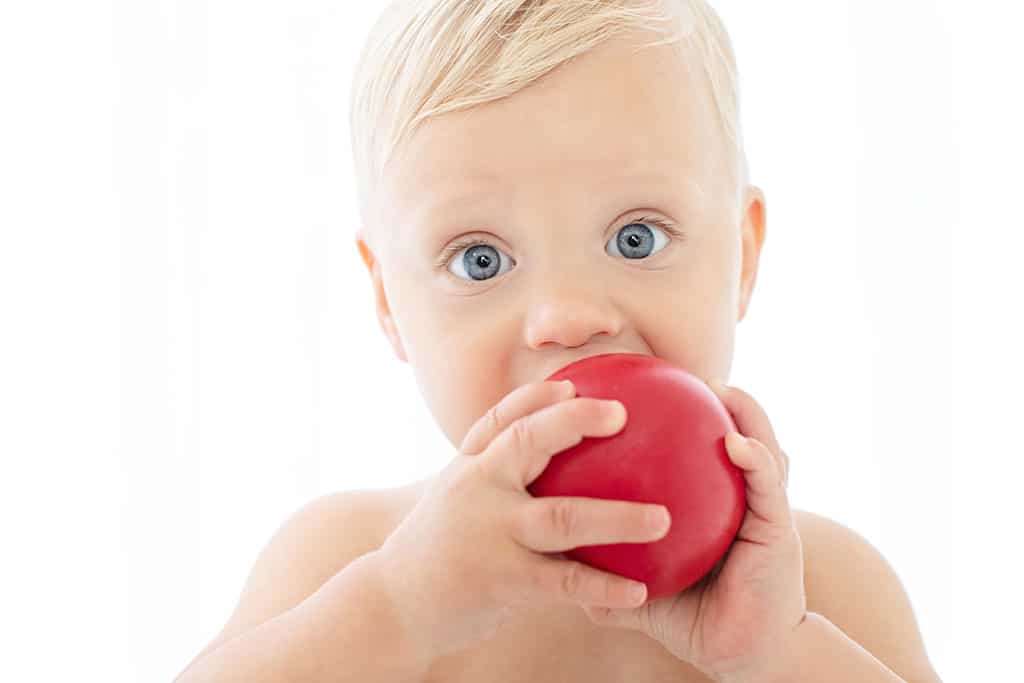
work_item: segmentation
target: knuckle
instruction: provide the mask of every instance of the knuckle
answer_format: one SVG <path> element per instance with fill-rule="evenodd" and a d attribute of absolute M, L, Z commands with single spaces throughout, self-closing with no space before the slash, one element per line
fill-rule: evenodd
<path fill-rule="evenodd" d="M 579 515 L 578 508 L 571 500 L 565 499 L 558 499 L 549 506 L 550 522 L 551 527 L 564 539 L 569 539 L 573 538 L 577 530 L 579 522 Z"/>
<path fill-rule="evenodd" d="M 577 598 L 581 593 L 582 589 L 582 585 L 585 579 L 584 572 L 584 568 L 581 563 L 574 561 L 568 561 L 564 569 L 561 574 L 560 586 L 559 588 L 563 596 L 570 598 Z"/>
<path fill-rule="evenodd" d="M 501 422 L 500 404 L 495 404 L 488 409 L 485 414 L 485 423 L 493 433 L 497 433 L 498 429 L 500 428 Z"/>
<path fill-rule="evenodd" d="M 533 435 L 532 420 L 529 415 L 515 421 L 512 426 L 514 441 L 518 449 L 522 451 L 532 451 L 534 447 L 535 443 Z"/>

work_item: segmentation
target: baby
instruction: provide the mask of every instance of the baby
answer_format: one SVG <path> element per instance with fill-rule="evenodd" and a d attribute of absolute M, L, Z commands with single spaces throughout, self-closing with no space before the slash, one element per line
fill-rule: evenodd
<path fill-rule="evenodd" d="M 409 363 L 432 414 L 457 452 L 437 475 L 395 489 L 346 491 L 313 500 L 288 519 L 262 551 L 227 624 L 177 681 L 698 682 L 939 682 L 927 657 L 908 597 L 890 566 L 864 538 L 822 516 L 789 508 L 786 490 L 789 459 L 779 446 L 767 414 L 748 392 L 718 383 L 730 374 L 736 326 L 749 308 L 765 237 L 765 198 L 749 181 L 740 127 L 735 58 L 721 19 L 703 0 L 417 0 L 392 2 L 368 39 L 354 82 L 352 130 L 362 215 L 355 242 L 370 274 L 379 325 L 399 360 Z M 558 453 L 587 437 L 612 436 L 630 419 L 619 403 L 575 396 L 574 387 L 543 379 L 572 361 L 606 352 L 648 354 L 670 361 L 709 383 L 738 426 L 725 442 L 729 457 L 744 473 L 748 491 L 746 516 L 729 551 L 700 582 L 673 596 L 648 601 L 643 584 L 568 559 L 563 552 L 582 545 L 649 542 L 663 537 L 672 522 L 660 505 L 571 497 L 533 498 L 525 489 Z"/>

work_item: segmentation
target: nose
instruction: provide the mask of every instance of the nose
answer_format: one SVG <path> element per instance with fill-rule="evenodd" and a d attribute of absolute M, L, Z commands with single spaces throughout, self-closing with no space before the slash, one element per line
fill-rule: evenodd
<path fill-rule="evenodd" d="M 622 329 L 622 320 L 612 303 L 602 292 L 600 287 L 593 284 L 558 282 L 549 279 L 529 308 L 525 329 L 526 343 L 532 349 L 540 349 L 544 344 L 553 343 L 568 347 L 577 347 L 586 344 L 594 335 L 603 334 L 616 337 Z"/>

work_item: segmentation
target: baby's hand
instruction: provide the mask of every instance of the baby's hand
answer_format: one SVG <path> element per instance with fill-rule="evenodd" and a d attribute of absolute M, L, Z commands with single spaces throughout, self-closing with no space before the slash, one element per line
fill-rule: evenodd
<path fill-rule="evenodd" d="M 654 541 L 664 536 L 669 527 L 667 510 L 660 505 L 579 497 L 532 497 L 525 488 L 546 468 L 551 457 L 579 443 L 586 436 L 610 436 L 625 426 L 625 409 L 617 402 L 576 396 L 571 383 L 539 382 L 522 386 L 508 394 L 473 426 L 456 457 L 439 474 L 416 505 L 377 552 L 384 585 L 416 637 L 429 640 L 429 650 L 436 658 L 490 637 L 514 610 L 553 599 L 577 604 L 624 608 L 641 605 L 647 596 L 644 584 L 566 558 L 559 553 L 583 545 Z M 468 449 L 471 441 L 480 444 L 479 454 L 476 449 Z"/>

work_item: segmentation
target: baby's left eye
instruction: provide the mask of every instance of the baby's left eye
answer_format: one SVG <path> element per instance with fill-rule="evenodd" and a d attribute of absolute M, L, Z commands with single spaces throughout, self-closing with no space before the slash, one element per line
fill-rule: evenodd
<path fill-rule="evenodd" d="M 614 255 L 622 255 L 629 259 L 643 259 L 659 251 L 667 245 L 670 239 L 661 229 L 657 227 L 657 232 L 653 232 L 651 228 L 654 224 L 638 221 L 629 224 L 620 229 L 608 243 L 607 253 Z M 657 233 L 661 235 L 660 245 L 656 237 Z"/>

